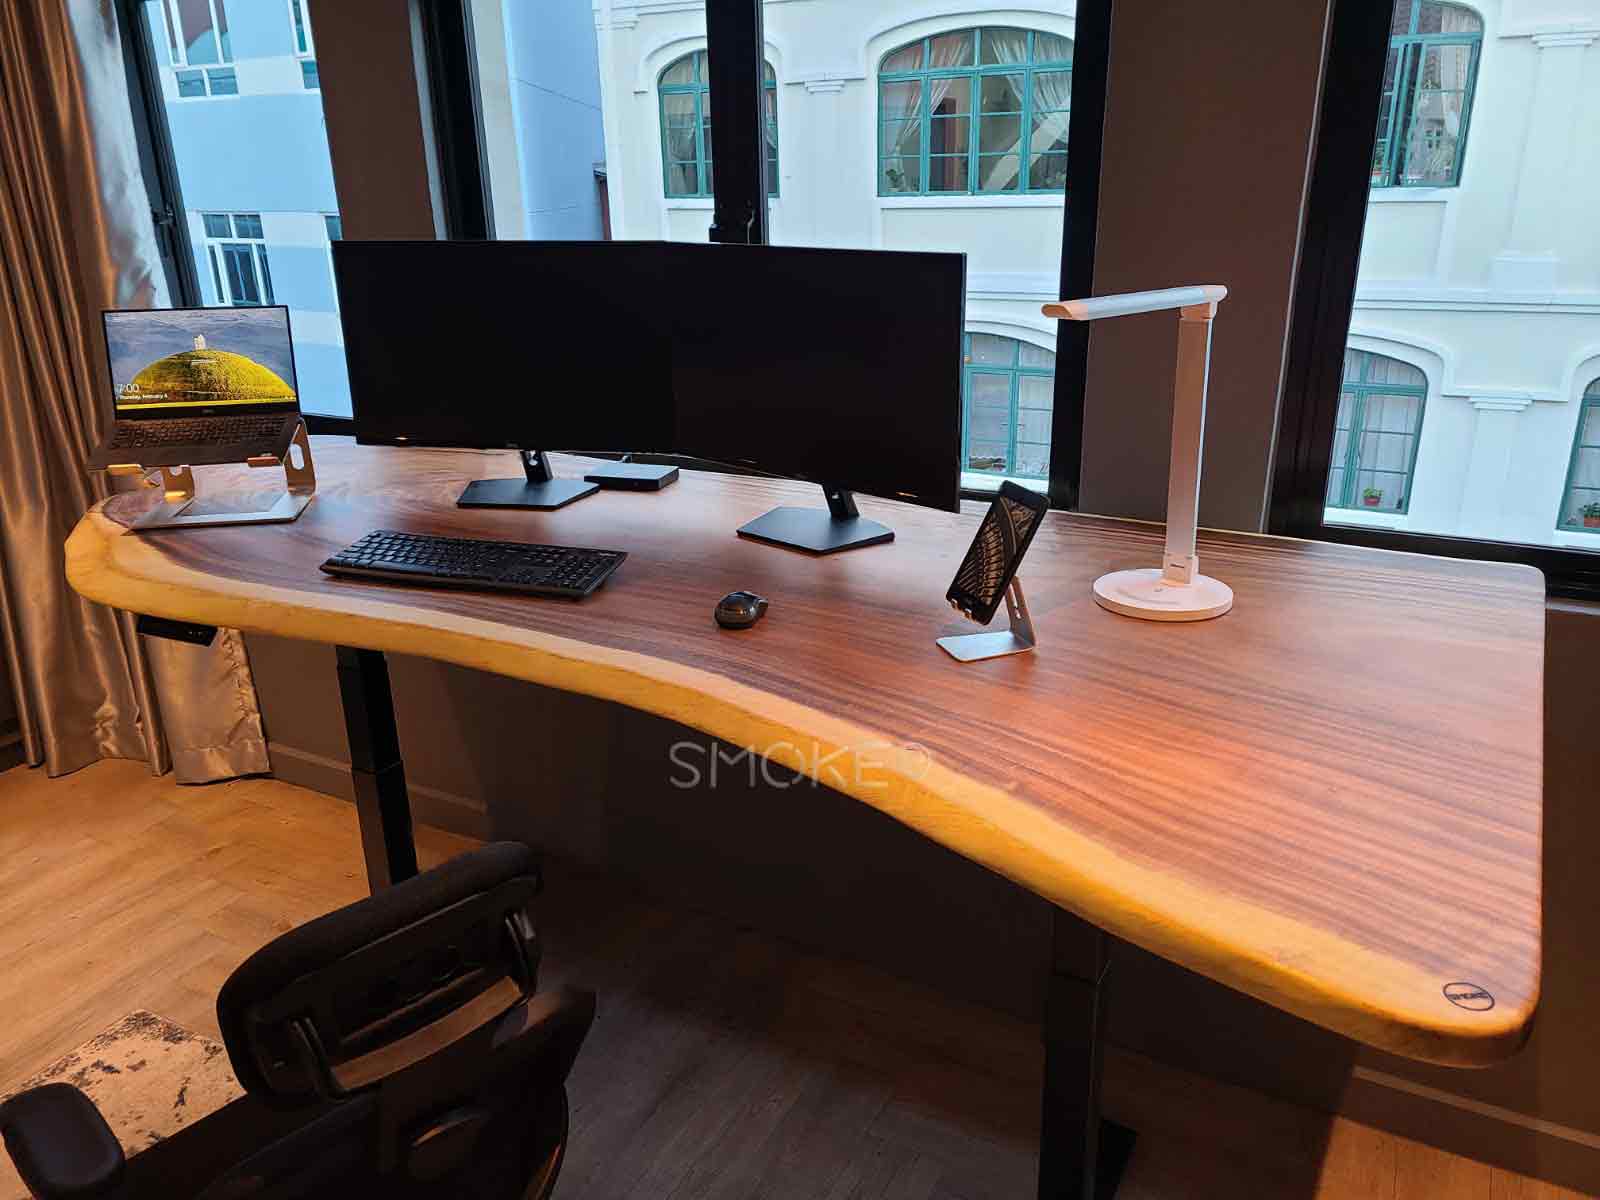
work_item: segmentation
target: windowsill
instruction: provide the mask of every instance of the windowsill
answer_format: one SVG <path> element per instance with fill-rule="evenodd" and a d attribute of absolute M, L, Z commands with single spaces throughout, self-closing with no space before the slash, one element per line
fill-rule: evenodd
<path fill-rule="evenodd" d="M 1324 524 L 1404 531 L 1408 524 L 1408 514 L 1381 510 L 1370 512 L 1364 510 L 1338 507 L 1325 507 L 1323 520 Z"/>
<path fill-rule="evenodd" d="M 1593 552 L 1600 552 L 1600 529 L 1573 530 L 1558 528 L 1554 531 L 1554 544 L 1562 547 L 1585 550 Z"/>
<path fill-rule="evenodd" d="M 1009 195 L 1005 194 L 951 195 L 909 195 L 903 196 L 881 195 L 877 198 L 882 209 L 959 209 L 1030 208 L 1065 209 L 1065 198 L 1062 193 Z"/>
<path fill-rule="evenodd" d="M 1369 204 L 1390 203 L 1441 203 L 1446 202 L 1461 191 L 1458 185 L 1449 187 L 1439 186 L 1393 186 L 1369 189 Z"/>
<path fill-rule="evenodd" d="M 1045 492 L 1048 488 L 1048 481 L 1042 479 L 1004 476 L 980 472 L 962 471 L 960 475 L 960 488 L 965 491 L 973 491 L 993 493 L 998 491 L 1002 483 L 1009 482 L 1036 492 Z"/>
<path fill-rule="evenodd" d="M 677 210 L 692 211 L 699 210 L 704 211 L 713 209 L 715 202 L 713 197 L 665 197 L 665 204 L 668 211 Z M 768 210 L 779 206 L 781 197 L 777 196 L 768 196 Z"/>

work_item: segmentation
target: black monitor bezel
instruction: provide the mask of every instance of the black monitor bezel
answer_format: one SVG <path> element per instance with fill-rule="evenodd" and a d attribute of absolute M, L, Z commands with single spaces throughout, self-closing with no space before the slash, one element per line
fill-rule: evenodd
<path fill-rule="evenodd" d="M 423 447 L 449 449 L 611 453 L 637 453 L 699 463 L 713 469 L 720 466 L 765 477 L 811 483 L 826 488 L 835 487 L 888 500 L 954 512 L 960 511 L 961 495 L 960 438 L 951 464 L 949 494 L 937 496 L 903 492 L 884 493 L 874 488 L 860 487 L 848 479 L 797 471 L 776 471 L 759 460 L 698 456 L 692 447 L 565 447 L 504 441 L 490 443 L 480 439 L 416 438 L 376 435 L 363 428 L 361 399 L 356 388 L 351 389 L 351 420 L 357 444 L 411 448 Z M 790 250 L 844 254 L 880 254 L 956 257 L 961 264 L 960 315 L 953 351 L 956 370 L 953 397 L 955 429 L 960 430 L 964 397 L 961 375 L 966 311 L 967 262 L 965 252 L 900 250 L 842 247 L 716 247 L 717 251 L 732 252 L 770 250 Z M 559 246 L 630 245 L 668 248 L 700 245 L 660 239 L 616 239 L 600 243 L 569 239 L 503 239 L 492 241 L 443 240 L 411 241 L 395 239 L 346 239 L 334 245 L 336 287 L 338 280 L 337 260 L 342 246 L 355 244 L 415 247 L 420 246 L 465 245 L 485 247 L 510 243 Z M 349 342 L 349 308 L 341 301 L 339 308 L 342 331 Z"/>
<path fill-rule="evenodd" d="M 295 350 L 290 307 L 285 304 L 267 305 L 209 305 L 154 308 L 109 308 L 101 310 L 109 398 L 113 417 L 119 421 L 134 421 L 150 419 L 171 419 L 175 416 L 200 417 L 298 412 L 302 410 L 301 400 L 302 390 Z M 278 310 L 283 311 L 294 381 L 295 400 L 289 401 L 268 401 L 259 403 L 212 406 L 198 406 L 191 404 L 173 404 L 125 412 L 116 404 L 116 384 L 111 360 L 109 319 L 110 315 L 131 313 L 142 314 L 202 312 L 214 312 L 226 309 L 247 309 L 251 311 Z"/>

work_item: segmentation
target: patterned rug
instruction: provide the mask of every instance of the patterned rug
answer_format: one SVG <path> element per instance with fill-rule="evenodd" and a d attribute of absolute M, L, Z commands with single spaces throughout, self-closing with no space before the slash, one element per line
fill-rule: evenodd
<path fill-rule="evenodd" d="M 153 1012 L 135 1011 L 40 1072 L 11 1088 L 4 1096 L 49 1082 L 68 1082 L 92 1098 L 129 1156 L 206 1116 L 243 1094 L 231 1071 L 223 1045 L 185 1029 Z M 0 1148 L 0 1200 L 28 1197 L 8 1158 Z"/>

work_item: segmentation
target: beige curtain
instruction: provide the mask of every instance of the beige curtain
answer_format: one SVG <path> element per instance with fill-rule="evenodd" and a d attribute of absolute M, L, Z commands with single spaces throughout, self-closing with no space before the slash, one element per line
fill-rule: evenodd
<path fill-rule="evenodd" d="M 167 302 L 136 147 L 113 0 L 0 0 L 0 628 L 28 761 L 58 775 L 107 756 L 144 759 L 157 774 L 175 767 L 180 782 L 198 782 L 269 769 L 260 717 L 241 638 L 224 630 L 209 649 L 139 638 L 128 615 L 80 600 L 64 579 L 62 547 L 74 524 L 105 487 L 81 466 L 105 421 L 108 382 L 98 316 L 103 307 L 161 306 Z"/>

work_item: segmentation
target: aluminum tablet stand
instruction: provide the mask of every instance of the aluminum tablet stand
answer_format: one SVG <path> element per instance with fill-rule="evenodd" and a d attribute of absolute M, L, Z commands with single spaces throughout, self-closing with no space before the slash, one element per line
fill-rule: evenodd
<path fill-rule="evenodd" d="M 281 458 L 273 455 L 256 456 L 244 461 L 252 468 L 283 467 L 286 479 L 286 492 L 268 508 L 254 511 L 237 511 L 208 508 L 199 512 L 188 511 L 196 499 L 196 488 L 191 466 L 161 467 L 161 482 L 150 481 L 150 486 L 161 486 L 165 489 L 162 501 L 130 523 L 135 531 L 260 523 L 283 523 L 295 521 L 313 497 L 317 483 L 305 422 L 300 421 L 287 450 Z M 106 469 L 111 475 L 145 475 L 146 469 L 140 464 L 114 464 Z"/>
<path fill-rule="evenodd" d="M 1004 594 L 1010 624 L 1007 630 L 940 637 L 936 640 L 938 645 L 958 661 L 971 662 L 1034 650 L 1036 646 L 1036 637 L 1019 579 L 1014 577 Z"/>

